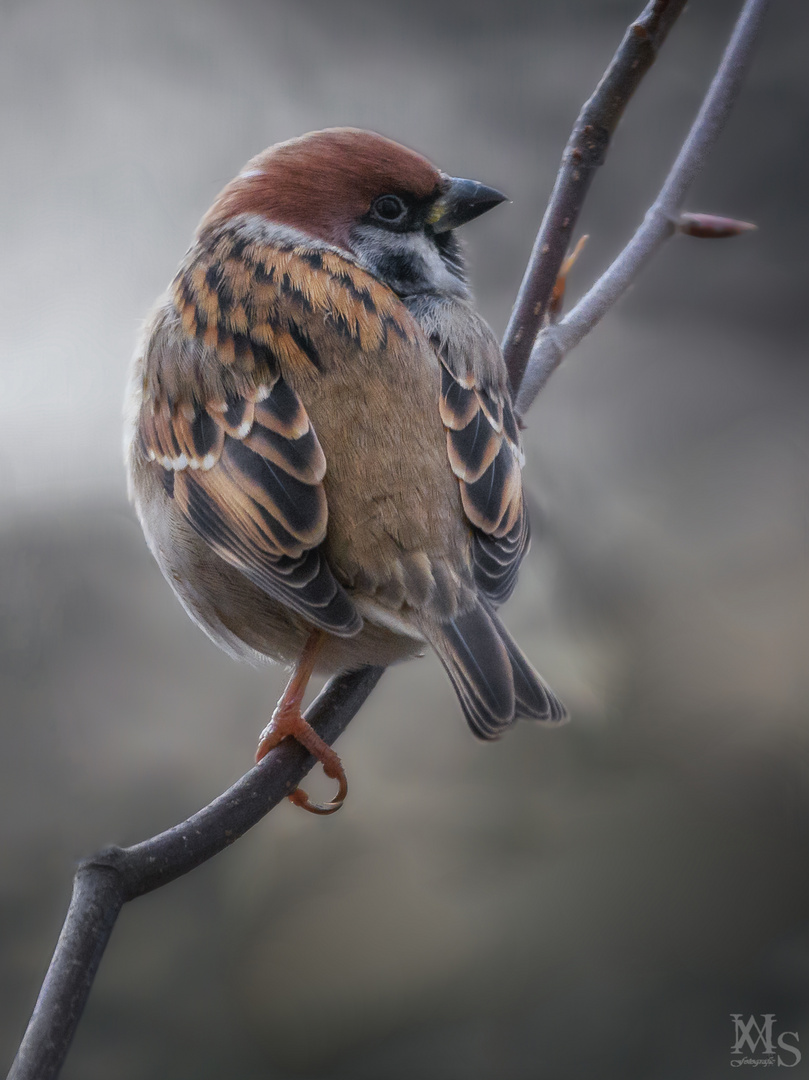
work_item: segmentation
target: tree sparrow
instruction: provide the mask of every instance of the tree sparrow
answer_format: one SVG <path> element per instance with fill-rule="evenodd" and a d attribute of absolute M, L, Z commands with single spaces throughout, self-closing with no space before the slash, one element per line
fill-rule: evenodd
<path fill-rule="evenodd" d="M 130 493 L 151 551 L 189 615 L 224 649 L 238 658 L 268 657 L 297 667 L 259 744 L 257 759 L 289 734 L 305 744 L 341 786 L 334 802 L 316 806 L 299 789 L 293 800 L 315 812 L 332 813 L 346 797 L 341 761 L 301 717 L 300 706 L 312 670 L 332 673 L 366 664 L 385 665 L 419 655 L 429 643 L 448 673 L 473 733 L 494 740 L 518 717 L 559 722 L 565 709 L 525 658 L 494 612 L 512 591 L 530 537 L 520 475 L 523 458 L 502 355 L 491 330 L 474 309 L 455 229 L 503 201 L 501 193 L 474 181 L 448 177 L 418 154 L 373 132 L 333 128 L 273 146 L 250 161 L 207 211 L 176 276 L 151 318 L 133 363 L 128 403 L 127 448 Z"/>

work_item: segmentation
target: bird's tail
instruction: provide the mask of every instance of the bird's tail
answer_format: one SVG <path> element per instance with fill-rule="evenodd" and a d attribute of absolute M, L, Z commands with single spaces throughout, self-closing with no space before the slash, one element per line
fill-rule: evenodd
<path fill-rule="evenodd" d="M 490 606 L 479 598 L 470 610 L 437 627 L 430 627 L 426 632 L 452 682 L 469 725 L 478 737 L 489 740 L 498 738 L 517 718 L 524 717 L 544 722 L 559 723 L 567 718 L 565 707 L 533 668 Z"/>

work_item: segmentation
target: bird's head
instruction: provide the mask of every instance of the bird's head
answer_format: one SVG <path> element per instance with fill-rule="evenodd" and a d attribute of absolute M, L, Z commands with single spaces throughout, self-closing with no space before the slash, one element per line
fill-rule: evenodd
<path fill-rule="evenodd" d="M 499 192 L 475 181 L 447 176 L 418 153 L 375 133 L 348 127 L 314 132 L 271 147 L 252 159 L 221 193 L 201 224 L 202 231 L 241 214 L 252 213 L 325 241 L 353 254 L 368 270 L 402 296 L 424 293 L 465 294 L 466 288 L 462 254 L 453 230 L 502 202 L 506 197 Z"/>

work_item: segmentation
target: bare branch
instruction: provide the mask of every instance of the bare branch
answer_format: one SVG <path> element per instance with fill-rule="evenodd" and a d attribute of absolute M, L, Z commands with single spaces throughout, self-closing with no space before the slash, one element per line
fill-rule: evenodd
<path fill-rule="evenodd" d="M 28 1028 L 8 1076 L 10 1080 L 51 1080 L 58 1076 L 84 1008 L 100 962 L 119 913 L 124 903 L 184 875 L 234 842 L 259 821 L 300 783 L 316 762 L 297 741 L 286 740 L 228 790 L 188 820 L 148 840 L 128 848 L 110 848 L 83 862 L 76 872 L 71 904 Z M 365 701 L 385 669 L 371 666 L 333 678 L 305 714 L 326 743 L 333 744 Z"/>
<path fill-rule="evenodd" d="M 611 137 L 630 99 L 684 7 L 686 0 L 651 0 L 628 29 L 610 64 L 592 95 L 582 108 L 565 149 L 557 176 L 510 319 L 503 342 L 503 351 L 514 397 L 519 390 L 534 342 L 551 304 L 554 287 L 586 195 L 598 167 L 604 162 Z"/>
<path fill-rule="evenodd" d="M 746 0 L 720 64 L 692 127 L 658 196 L 635 235 L 604 274 L 563 320 L 542 330 L 537 339 L 516 402 L 518 412 L 523 416 L 564 356 L 589 332 L 624 292 L 659 248 L 677 229 L 683 200 L 719 136 L 740 90 L 769 0 Z"/>

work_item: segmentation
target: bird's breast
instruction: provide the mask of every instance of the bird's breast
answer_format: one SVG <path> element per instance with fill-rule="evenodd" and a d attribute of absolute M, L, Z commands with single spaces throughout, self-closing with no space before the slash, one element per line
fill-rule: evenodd
<path fill-rule="evenodd" d="M 390 609 L 426 602 L 436 591 L 436 575 L 441 589 L 453 592 L 452 573 L 461 573 L 468 560 L 469 531 L 464 522 L 458 486 L 447 459 L 446 436 L 439 414 L 440 372 L 436 356 L 414 322 L 410 338 L 399 338 L 380 350 L 366 351 L 349 342 L 339 342 L 324 360 L 319 380 L 298 388 L 326 456 L 325 488 L 328 505 L 327 546 L 329 561 L 339 579 L 355 591 Z"/>

